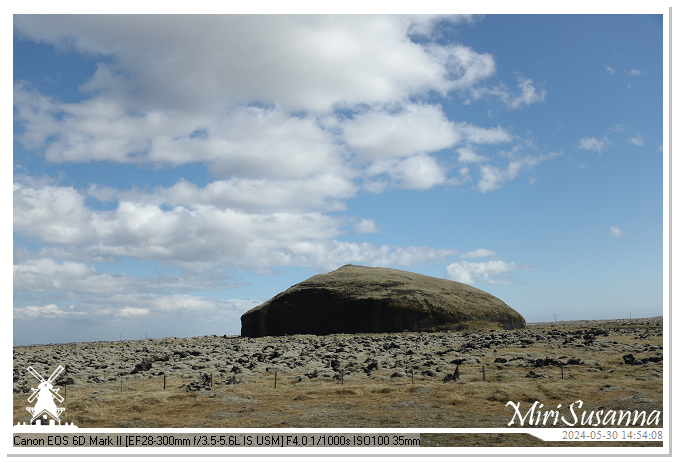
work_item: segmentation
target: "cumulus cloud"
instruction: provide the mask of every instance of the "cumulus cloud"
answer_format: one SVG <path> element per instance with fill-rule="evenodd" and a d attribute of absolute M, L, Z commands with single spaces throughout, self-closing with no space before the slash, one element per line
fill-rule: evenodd
<path fill-rule="evenodd" d="M 498 98 L 501 101 L 510 109 L 515 110 L 523 106 L 527 106 L 537 103 L 543 103 L 546 99 L 547 91 L 544 89 L 538 90 L 535 85 L 532 79 L 517 74 L 518 92 L 512 92 L 503 82 L 492 88 L 482 87 L 478 88 L 474 88 L 470 91 L 474 99 L 485 98 L 489 96 Z"/>
<path fill-rule="evenodd" d="M 482 155 L 477 154 L 473 148 L 469 147 L 462 147 L 457 150 L 458 156 L 458 161 L 462 163 L 479 163 L 487 160 L 488 158 Z"/>
<path fill-rule="evenodd" d="M 216 109 L 225 104 L 242 103 L 256 100 L 280 104 L 295 111 L 329 112 L 336 104 L 349 105 L 399 100 L 412 93 L 432 90 L 443 93 L 472 84 L 494 72 L 494 64 L 491 55 L 477 53 L 463 45 L 439 45 L 419 46 L 407 38 L 413 17 L 396 16 L 326 15 L 271 16 L 261 15 L 231 15 L 87 16 L 22 16 L 15 17 L 15 29 L 21 37 L 54 44 L 64 49 L 74 49 L 80 52 L 113 57 L 113 63 L 101 64 L 99 72 L 88 82 L 86 90 L 107 97 L 123 97 L 126 104 L 133 104 L 137 107 L 176 108 L 187 110 L 202 108 Z M 131 89 L 145 89 L 133 103 Z M 177 34 L 176 30 L 191 30 L 192 34 Z M 420 32 L 425 30 L 421 21 L 416 23 Z"/>
<path fill-rule="evenodd" d="M 629 138 L 628 141 L 630 144 L 638 146 L 642 146 L 644 142 L 644 137 L 640 134 L 636 133 L 634 137 Z"/>
<path fill-rule="evenodd" d="M 28 306 L 21 308 L 14 308 L 13 310 L 15 318 L 24 319 L 34 319 L 42 317 L 49 318 L 61 318 L 66 317 L 68 313 L 62 310 L 55 304 L 48 304 L 43 306 Z"/>
<path fill-rule="evenodd" d="M 459 132 L 465 141 L 471 144 L 492 144 L 507 143 L 513 140 L 513 136 L 505 129 L 499 126 L 494 128 L 482 128 L 469 123 L 461 122 L 455 122 L 453 125 L 454 129 Z"/>
<path fill-rule="evenodd" d="M 440 106 L 417 104 L 410 104 L 403 108 L 398 108 L 395 112 L 385 108 L 369 111 L 358 115 L 343 124 L 344 137 L 347 143 L 361 160 L 373 161 L 406 157 L 426 152 L 435 152 L 454 145 L 461 139 L 460 135 L 454 128 L 443 112 Z"/>
<path fill-rule="evenodd" d="M 493 57 L 487 53 L 479 53 L 464 45 L 456 44 L 445 46 L 434 43 L 427 46 L 427 51 L 446 71 L 445 76 L 447 79 L 447 90 L 457 90 L 470 88 L 478 82 L 494 74 L 495 70 L 495 63 Z"/>
<path fill-rule="evenodd" d="M 443 183 L 446 172 L 431 155 L 465 141 L 472 144 L 505 143 L 513 138 L 503 127 L 485 128 L 449 119 L 440 106 L 423 102 L 420 97 L 432 91 L 441 95 L 468 89 L 495 73 L 494 57 L 458 43 L 440 44 L 429 36 L 441 22 L 455 23 L 474 20 L 466 17 L 360 16 L 147 16 L 20 16 L 15 17 L 15 32 L 20 38 L 48 43 L 62 49 L 102 58 L 95 73 L 80 88 L 84 100 L 66 103 L 39 93 L 28 83 L 18 83 L 14 90 L 15 117 L 22 129 L 16 138 L 28 148 L 41 148 L 48 160 L 60 163 L 101 161 L 159 167 L 173 167 L 191 163 L 205 163 L 215 177 L 234 179 L 230 184 L 252 185 L 272 180 L 317 178 L 320 182 L 332 176 L 340 202 L 320 200 L 325 209 L 341 206 L 341 200 L 355 192 L 351 182 L 373 172 L 378 178 L 364 180 L 368 190 L 377 191 L 388 187 L 426 189 Z M 293 191 L 276 197 L 297 196 L 299 184 L 277 184 L 274 189 Z M 192 34 L 175 34 L 176 29 L 191 30 Z M 410 176 L 405 170 L 413 166 L 419 171 Z M 336 110 L 348 110 L 342 118 L 337 117 Z M 416 42 L 408 34 L 420 34 Z M 221 182 L 211 188 L 229 186 Z"/>
<path fill-rule="evenodd" d="M 446 175 L 445 168 L 439 164 L 435 158 L 426 154 L 422 154 L 399 160 L 389 161 L 380 161 L 373 163 L 366 169 L 366 173 L 371 176 L 378 176 L 384 174 L 388 176 L 391 182 L 385 182 L 382 186 L 392 185 L 398 188 L 421 190 L 427 190 L 446 181 Z"/>
<path fill-rule="evenodd" d="M 458 43 L 441 44 L 434 39 L 437 25 L 475 20 L 465 16 L 229 16 L 65 16 L 18 15 L 14 21 L 17 37 L 51 44 L 60 49 L 101 58 L 95 73 L 80 88 L 84 100 L 66 103 L 39 93 L 28 83 L 19 83 L 14 90 L 15 117 L 22 129 L 16 138 L 28 148 L 41 148 L 48 160 L 60 163 L 102 161 L 162 167 L 204 162 L 215 176 L 230 181 L 212 184 L 208 190 L 230 189 L 229 199 L 239 197 L 237 190 L 275 180 L 270 190 L 259 197 L 272 199 L 271 207 L 287 198 L 316 198 L 323 209 L 341 208 L 342 201 L 358 191 L 351 182 L 359 178 L 367 191 L 379 191 L 387 187 L 425 189 L 444 183 L 447 170 L 431 155 L 465 141 L 470 144 L 507 143 L 513 138 L 503 127 L 485 128 L 449 119 L 440 106 L 424 102 L 421 97 L 431 92 L 441 95 L 469 90 L 495 73 L 494 57 Z M 502 96 L 512 107 L 529 104 L 542 98 L 531 81 L 518 75 L 520 94 Z M 301 180 L 315 177 L 319 184 L 330 180 L 329 196 L 336 192 L 336 199 L 311 195 Z M 192 34 L 175 34 L 177 29 L 190 30 Z M 283 183 L 282 179 L 294 179 L 301 182 Z M 411 175 L 405 171 L 413 167 L 418 171 Z M 243 193 L 240 204 L 248 203 Z"/>
<path fill-rule="evenodd" d="M 495 256 L 496 253 L 494 251 L 487 249 L 479 248 L 479 249 L 461 254 L 460 258 L 464 259 L 475 258 L 480 258 L 484 257 Z"/>
<path fill-rule="evenodd" d="M 126 307 L 118 311 L 118 316 L 125 318 L 131 318 L 147 316 L 149 314 L 149 310 L 145 308 L 138 308 Z"/>
<path fill-rule="evenodd" d="M 168 188 L 157 187 L 148 195 L 149 200 L 157 204 L 187 205 L 193 207 L 201 205 L 225 209 L 229 208 L 245 211 L 307 211 L 312 210 L 333 211 L 345 209 L 344 200 L 353 197 L 358 189 L 358 185 L 345 177 L 330 172 L 301 179 L 258 179 L 236 178 L 211 182 L 202 187 L 182 179 Z M 121 199 L 132 199 L 135 195 L 131 192 L 109 193 Z M 90 188 L 92 194 L 104 197 L 96 186 Z"/>
<path fill-rule="evenodd" d="M 602 152 L 609 146 L 612 145 L 611 141 L 605 136 L 599 139 L 592 137 L 588 137 L 580 139 L 577 148 L 590 151 L 595 151 L 601 156 Z"/>
<path fill-rule="evenodd" d="M 546 155 L 532 156 L 524 156 L 511 160 L 504 168 L 494 165 L 488 164 L 484 164 L 480 166 L 481 177 L 478 183 L 479 190 L 484 193 L 498 189 L 507 182 L 516 178 L 521 172 L 528 171 L 547 160 L 560 156 L 560 153 L 550 153 Z"/>
<path fill-rule="evenodd" d="M 625 235 L 625 232 L 621 229 L 617 227 L 613 226 L 610 226 L 610 234 L 614 237 L 619 238 Z"/>
<path fill-rule="evenodd" d="M 456 281 L 470 285 L 474 285 L 479 278 L 482 278 L 485 283 L 497 284 L 510 283 L 508 276 L 510 272 L 520 268 L 515 262 L 508 262 L 501 260 L 493 260 L 484 262 L 472 262 L 464 261 L 451 263 L 447 268 L 447 278 Z"/>
<path fill-rule="evenodd" d="M 226 306 L 229 315 L 253 306 L 251 300 L 218 300 L 191 294 L 204 289 L 235 285 L 225 277 L 230 269 L 266 272 L 278 266 L 302 266 L 325 272 L 348 262 L 401 267 L 444 261 L 456 251 L 422 246 L 403 247 L 343 240 L 345 233 L 372 234 L 380 232 L 373 219 L 341 216 L 349 200 L 363 193 L 395 189 L 424 190 L 478 180 L 480 191 L 493 191 L 547 158 L 539 156 L 511 156 L 505 166 L 479 146 L 509 144 L 516 137 L 504 126 L 486 127 L 451 119 L 450 110 L 431 100 L 480 92 L 479 97 L 493 95 L 511 109 L 543 101 L 546 92 L 521 75 L 515 92 L 487 81 L 496 73 L 494 57 L 458 43 L 444 43 L 435 31 L 442 23 L 455 24 L 475 18 L 455 16 L 316 16 L 220 16 L 16 15 L 14 21 L 16 38 L 53 45 L 60 51 L 73 52 L 98 61 L 97 70 L 78 86 L 79 98 L 66 101 L 40 92 L 38 83 L 17 82 L 13 90 L 17 142 L 53 163 L 112 163 L 139 169 L 163 169 L 200 165 L 209 171 L 203 180 L 172 179 L 156 186 L 127 188 L 95 180 L 85 185 L 14 176 L 14 234 L 34 245 L 15 254 L 14 290 L 29 302 L 14 310 L 17 317 L 72 317 L 96 307 L 98 316 L 132 320 L 189 311 L 216 314 Z M 145 278 L 107 272 L 104 266 L 117 260 L 135 260 L 178 273 Z M 469 259 L 487 257 L 482 249 L 465 254 Z M 63 301 L 81 301 L 75 309 Z"/>
<path fill-rule="evenodd" d="M 227 266 L 248 267 L 260 269 L 293 264 L 326 269 L 330 263 L 340 265 L 350 261 L 371 263 L 372 259 L 397 264 L 402 257 L 408 262 L 414 261 L 396 249 L 341 242 L 336 240 L 353 221 L 313 211 L 251 212 L 195 202 L 190 206 L 175 204 L 159 205 L 161 198 L 153 194 L 120 199 L 114 209 L 97 211 L 85 206 L 85 195 L 69 187 L 46 186 L 38 188 L 15 184 L 15 198 L 66 197 L 68 208 L 62 225 L 51 210 L 61 211 L 50 203 L 24 201 L 21 208 L 15 208 L 15 231 L 35 236 L 46 245 L 62 245 L 77 249 L 70 256 L 82 255 L 92 259 L 105 260 L 112 256 L 124 256 L 136 259 L 147 259 L 190 270 Z M 121 280 L 93 273 L 92 267 L 75 261 L 58 264 L 48 260 L 43 262 L 26 262 L 15 265 L 15 285 L 32 278 L 29 287 L 38 288 L 38 280 L 45 279 L 44 289 L 48 289 L 53 273 L 78 275 L 84 291 L 93 286 L 105 287 L 122 284 Z M 428 171 L 411 165 L 409 177 L 404 173 L 404 182 L 429 182 Z M 373 227 L 368 219 L 357 226 L 366 233 Z M 46 218 L 54 224 L 49 228 L 41 227 Z M 339 259 L 343 250 L 352 250 L 352 254 Z M 420 253 L 424 259 L 433 255 L 428 251 Z M 198 194 L 189 187 L 187 195 Z M 82 228 L 87 233 L 72 233 Z"/>
<path fill-rule="evenodd" d="M 354 229 L 357 234 L 367 234 L 378 233 L 379 229 L 376 224 L 374 220 L 370 219 L 361 219 L 354 225 Z"/>
<path fill-rule="evenodd" d="M 107 321 L 132 318 L 185 316 L 189 313 L 220 319 L 236 318 L 244 311 L 260 303 L 253 300 L 223 300 L 193 295 L 188 292 L 219 288 L 226 289 L 237 285 L 217 275 L 213 272 L 199 274 L 192 272 L 175 275 L 157 275 L 153 277 L 137 278 L 122 274 L 114 275 L 101 272 L 94 266 L 72 261 L 66 261 L 43 257 L 25 259 L 15 264 L 13 270 L 14 294 L 23 298 L 38 295 L 43 299 L 62 300 L 77 300 L 77 304 L 66 308 L 60 304 L 31 305 L 14 308 L 14 317 L 21 319 L 54 318 L 75 320 L 80 319 Z"/>
<path fill-rule="evenodd" d="M 185 264 L 204 262 L 211 265 L 226 260 L 237 262 L 265 254 L 274 244 L 284 247 L 299 240 L 318 240 L 333 237 L 339 233 L 340 221 L 317 212 L 300 212 L 251 213 L 233 209 L 221 209 L 214 205 L 195 204 L 190 207 L 177 204 L 168 209 L 144 196 L 119 201 L 115 209 L 98 211 L 86 207 L 84 195 L 69 187 L 46 186 L 40 189 L 15 185 L 14 230 L 38 238 L 47 244 L 57 244 L 91 248 L 104 255 L 119 255 Z"/>
<path fill-rule="evenodd" d="M 49 185 L 37 187 L 14 182 L 13 191 L 14 229 L 27 235 L 42 239 L 46 239 L 53 244 L 83 243 L 91 240 L 93 232 L 90 222 L 93 213 L 85 206 L 85 198 L 71 186 L 63 187 Z"/>
<path fill-rule="evenodd" d="M 327 242 L 315 244 L 313 251 L 307 249 L 305 255 L 316 260 L 316 267 L 324 271 L 329 271 L 347 263 L 362 264 L 369 263 L 373 266 L 388 267 L 405 267 L 443 261 L 448 257 L 457 253 L 452 249 L 438 249 L 427 246 L 415 246 L 403 247 L 384 245 L 376 245 L 365 242 L 358 243 L 354 242 L 344 242 L 335 240 Z"/>

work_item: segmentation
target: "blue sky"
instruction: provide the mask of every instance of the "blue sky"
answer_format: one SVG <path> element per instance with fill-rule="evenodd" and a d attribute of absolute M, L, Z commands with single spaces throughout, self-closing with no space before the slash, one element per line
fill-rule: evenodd
<path fill-rule="evenodd" d="M 498 296 L 531 321 L 660 316 L 663 305 L 663 15 L 552 15 L 416 16 L 14 16 L 13 267 L 14 344 L 240 333 L 240 314 L 300 281 L 349 263 L 397 268 L 468 283 Z"/>

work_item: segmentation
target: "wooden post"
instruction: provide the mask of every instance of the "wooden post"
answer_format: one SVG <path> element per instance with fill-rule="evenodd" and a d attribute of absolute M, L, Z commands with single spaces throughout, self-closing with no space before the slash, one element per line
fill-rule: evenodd
<path fill-rule="evenodd" d="M 486 380 L 485 371 L 485 366 L 482 366 L 482 368 L 483 382 L 487 381 Z"/>
<path fill-rule="evenodd" d="M 213 373 L 211 373 L 210 376 L 210 387 L 212 391 L 213 388 Z"/>
<path fill-rule="evenodd" d="M 121 376 L 121 386 L 120 391 L 122 395 L 123 392 L 123 379 Z"/>
<path fill-rule="evenodd" d="M 561 378 L 564 379 L 564 371 L 563 364 L 560 365 L 561 369 Z"/>
<path fill-rule="evenodd" d="M 341 385 L 343 385 L 344 370 L 342 369 L 340 369 L 341 381 Z"/>
<path fill-rule="evenodd" d="M 275 379 L 274 388 L 275 389 L 277 385 L 277 370 L 274 370 L 275 375 Z"/>
<path fill-rule="evenodd" d="M 64 384 L 64 399 L 66 399 L 67 391 L 67 386 L 68 385 Z"/>
<path fill-rule="evenodd" d="M 166 388 L 166 376 L 164 373 L 163 380 L 163 390 L 167 389 Z"/>

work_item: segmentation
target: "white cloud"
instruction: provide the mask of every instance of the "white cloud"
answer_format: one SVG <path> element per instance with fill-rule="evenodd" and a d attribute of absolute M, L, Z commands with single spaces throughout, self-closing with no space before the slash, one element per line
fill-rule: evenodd
<path fill-rule="evenodd" d="M 24 123 L 25 129 L 23 133 L 17 134 L 17 140 L 29 149 L 36 149 L 44 147 L 47 139 L 57 134 L 61 129 L 59 120 L 63 111 L 59 103 L 50 98 L 43 96 L 35 90 L 31 89 L 29 84 L 25 83 L 19 83 L 14 86 L 13 100 L 15 115 L 14 117 L 17 122 Z"/>
<path fill-rule="evenodd" d="M 439 262 L 456 253 L 454 249 L 437 249 L 425 246 L 394 247 L 386 245 L 376 245 L 365 242 L 357 243 L 334 240 L 326 242 L 311 244 L 301 244 L 296 248 L 297 256 L 303 259 L 295 262 L 327 272 L 348 263 L 382 267 L 409 267 L 434 262 Z"/>
<path fill-rule="evenodd" d="M 501 284 L 510 282 L 507 278 L 509 273 L 520 268 L 515 262 L 508 262 L 501 260 L 493 260 L 484 262 L 472 262 L 464 261 L 451 263 L 447 268 L 447 278 L 452 280 L 471 285 L 473 286 L 480 277 L 487 283 Z M 498 275 L 500 279 L 493 277 Z"/>
<path fill-rule="evenodd" d="M 82 290 L 87 290 L 87 287 L 95 283 L 93 279 L 96 275 L 92 267 L 79 262 L 68 262 L 58 263 L 51 259 L 44 258 L 40 259 L 32 259 L 13 265 L 13 282 L 15 291 L 34 291 L 39 292 L 52 291 L 62 289 L 69 289 L 71 284 L 76 281 L 84 282 Z M 96 282 L 98 285 L 102 282 Z"/>
<path fill-rule="evenodd" d="M 476 15 L 442 15 L 420 14 L 403 16 L 409 21 L 408 32 L 409 35 L 418 36 L 430 36 L 435 32 L 435 28 L 439 23 L 444 22 L 455 24 L 466 22 L 473 23 L 480 17 Z"/>
<path fill-rule="evenodd" d="M 588 137 L 580 139 L 577 148 L 585 150 L 594 151 L 598 152 L 600 156 L 605 149 L 612 144 L 608 138 L 604 136 L 600 139 L 593 137 Z"/>
<path fill-rule="evenodd" d="M 342 125 L 345 140 L 361 160 L 373 161 L 406 157 L 425 152 L 435 152 L 456 144 L 461 138 L 439 106 L 416 104 L 410 104 L 391 112 L 388 108 L 374 109 L 356 116 Z"/>
<path fill-rule="evenodd" d="M 454 44 L 446 46 L 432 43 L 426 47 L 428 52 L 446 71 L 447 85 L 447 90 L 458 90 L 470 88 L 478 82 L 494 74 L 495 72 L 495 63 L 493 57 L 487 53 L 477 53 L 469 47 L 458 44 Z"/>
<path fill-rule="evenodd" d="M 61 16 L 18 15 L 13 22 L 20 37 L 43 41 L 89 54 L 101 54 L 113 57 L 112 63 L 103 64 L 84 89 L 108 97 L 122 97 L 124 102 L 142 108 L 150 106 L 194 111 L 198 108 L 214 110 L 225 105 L 255 101 L 274 102 L 293 110 L 328 112 L 336 105 L 350 105 L 400 100 L 408 95 L 432 90 L 442 93 L 471 85 L 495 71 L 491 55 L 477 53 L 461 45 L 418 45 L 408 38 L 411 25 L 424 32 L 423 22 L 407 16 L 317 15 L 278 16 L 274 15 L 227 15 L 89 16 L 85 15 Z M 145 89 L 134 94 L 135 102 L 129 89 Z M 191 31 L 186 34 L 176 34 L 177 30 Z"/>
<path fill-rule="evenodd" d="M 615 69 L 609 66 L 605 65 L 604 67 L 606 71 L 610 73 L 612 75 L 616 73 Z"/>
<path fill-rule="evenodd" d="M 93 267 L 84 264 L 79 260 L 105 260 L 117 256 L 156 261 L 166 266 L 176 266 L 194 272 L 211 268 L 228 267 L 263 269 L 291 264 L 327 269 L 328 263 L 340 265 L 350 261 L 371 263 L 375 260 L 395 263 L 426 262 L 427 258 L 446 251 L 417 251 L 424 262 L 404 255 L 401 249 L 337 241 L 351 223 L 364 233 L 375 232 L 377 228 L 371 220 L 355 221 L 323 214 L 316 211 L 251 211 L 220 207 L 200 200 L 201 191 L 190 184 L 183 185 L 187 192 L 174 192 L 162 201 L 169 202 L 177 198 L 192 199 L 191 205 L 170 204 L 166 207 L 160 204 L 162 196 L 117 192 L 120 198 L 115 209 L 96 211 L 84 206 L 84 195 L 68 187 L 45 186 L 37 189 L 16 183 L 15 198 L 30 195 L 36 198 L 65 195 L 71 204 L 78 205 L 78 214 L 66 215 L 68 230 L 88 230 L 84 234 L 52 232 L 67 226 L 57 227 L 60 218 L 51 217 L 50 203 L 22 202 L 22 209 L 15 209 L 15 232 L 31 233 L 41 240 L 47 250 L 56 255 L 62 254 L 69 259 L 59 264 L 50 257 L 26 260 L 15 265 L 15 288 L 27 290 L 31 288 L 54 292 L 59 281 L 52 278 L 56 274 L 73 277 L 62 288 L 85 292 L 93 288 L 104 288 L 114 293 L 118 288 L 133 284 L 128 278 L 98 273 Z M 404 170 L 392 174 L 411 189 L 432 181 L 426 160 L 418 167 L 419 160 L 405 159 L 404 163 L 413 165 L 394 168 Z M 46 217 L 56 225 L 42 228 Z M 347 257 L 342 250 L 352 250 Z M 343 259 L 330 259 L 334 255 Z"/>
<path fill-rule="evenodd" d="M 492 144 L 507 143 L 513 140 L 513 136 L 503 128 L 499 126 L 495 128 L 482 128 L 469 123 L 461 122 L 454 122 L 453 126 L 462 136 L 464 140 L 472 144 Z"/>
<path fill-rule="evenodd" d="M 233 176 L 279 178 L 303 178 L 320 173 L 332 172 L 338 174 L 347 174 L 341 150 L 331 134 L 319 127 L 319 122 L 312 117 L 302 117 L 286 114 L 277 109 L 266 109 L 249 107 L 236 109 L 213 126 L 206 126 L 209 135 L 204 138 L 184 138 L 179 142 L 168 139 L 154 151 L 154 157 L 162 161 L 168 152 L 175 152 L 180 160 L 185 153 L 201 153 L 203 158 L 209 162 L 212 172 L 221 177 Z"/>
<path fill-rule="evenodd" d="M 207 163 L 215 175 L 281 178 L 302 178 L 321 172 L 333 171 L 340 173 L 346 169 L 340 147 L 331 133 L 322 129 L 316 118 L 291 115 L 276 108 L 234 107 L 219 117 L 211 118 L 205 115 L 151 111 L 141 114 L 133 113 L 118 101 L 105 101 L 101 98 L 77 104 L 62 104 L 42 105 L 49 108 L 45 114 L 35 115 L 22 107 L 28 99 L 25 89 L 14 90 L 19 114 L 17 119 L 25 122 L 26 130 L 18 139 L 36 147 L 50 137 L 45 153 L 47 160 L 58 162 L 108 161 L 143 164 L 154 163 L 163 166 L 176 166 L 188 163 L 201 162 Z"/>
<path fill-rule="evenodd" d="M 422 154 L 400 160 L 390 161 L 380 161 L 373 163 L 366 168 L 366 173 L 371 176 L 378 176 L 385 173 L 391 180 L 390 184 L 398 188 L 421 190 L 427 190 L 446 181 L 446 174 L 445 170 L 437 161 L 434 157 L 428 155 Z"/>
<path fill-rule="evenodd" d="M 72 187 L 59 187 L 50 185 L 39 187 L 34 187 L 15 183 L 13 187 L 14 191 L 13 197 L 14 229 L 21 231 L 29 236 L 47 240 L 53 244 L 64 244 L 85 242 L 92 239 L 94 232 L 89 222 L 92 218 L 92 214 L 85 205 L 84 197 Z"/>
<path fill-rule="evenodd" d="M 644 137 L 641 135 L 637 133 L 634 137 L 631 137 L 628 141 L 630 144 L 638 146 L 642 146 L 644 142 Z"/>
<path fill-rule="evenodd" d="M 460 255 L 460 258 L 464 259 L 475 258 L 487 257 L 491 256 L 495 256 L 496 253 L 494 251 L 487 249 L 480 248 L 478 249 L 470 252 L 466 252 Z"/>
<path fill-rule="evenodd" d="M 511 160 L 504 169 L 497 166 L 489 164 L 485 164 L 480 166 L 481 177 L 478 183 L 479 190 L 484 193 L 498 189 L 507 182 L 516 178 L 521 172 L 528 171 L 545 161 L 561 155 L 558 153 L 550 153 L 546 155 L 532 156 L 525 156 Z"/>
<path fill-rule="evenodd" d="M 500 188 L 506 180 L 510 180 L 510 174 L 508 170 L 504 170 L 494 165 L 484 165 L 480 167 L 481 173 L 481 178 L 478 184 L 479 190 L 484 193 Z"/>
<path fill-rule="evenodd" d="M 480 165 L 479 189 L 493 191 L 547 158 L 514 155 L 500 168 L 490 155 L 478 154 L 477 146 L 510 143 L 515 137 L 504 127 L 483 127 L 451 119 L 442 106 L 429 103 L 431 95 L 447 98 L 457 91 L 466 97 L 495 73 L 494 57 L 460 44 L 443 44 L 435 34 L 440 22 L 474 21 L 465 17 L 385 16 L 182 16 L 62 16 L 18 15 L 13 19 L 17 37 L 55 45 L 58 49 L 95 58 L 100 65 L 79 88 L 82 101 L 62 101 L 39 92 L 27 81 L 13 88 L 17 139 L 26 149 L 40 150 L 51 163 L 111 162 L 157 169 L 202 163 L 214 178 L 207 181 L 169 180 L 161 186 L 129 189 L 98 183 L 79 190 L 63 183 L 14 176 L 14 233 L 38 245 L 15 252 L 14 291 L 28 302 L 14 311 L 17 317 L 80 317 L 83 307 L 98 317 L 130 320 L 197 311 L 215 318 L 232 316 L 257 304 L 249 300 L 216 300 L 191 293 L 235 284 L 224 277 L 227 269 L 270 271 L 273 267 L 293 265 L 327 271 L 349 262 L 380 266 L 404 267 L 445 260 L 456 251 L 421 246 L 403 247 L 341 240 L 346 233 L 371 234 L 380 232 L 374 220 L 340 216 L 348 200 L 363 192 L 390 188 L 422 190 L 470 182 Z M 516 92 L 500 86 L 488 92 L 513 109 L 545 100 L 545 91 L 520 75 Z M 103 271 L 113 260 L 139 261 L 161 272 L 159 276 L 143 278 Z M 503 274 L 487 262 L 483 271 L 473 267 L 466 270 L 472 278 Z M 490 250 L 481 249 L 464 254 L 462 259 L 494 256 Z M 450 266 L 449 274 L 467 269 Z"/>
<path fill-rule="evenodd" d="M 544 90 L 537 91 L 531 79 L 519 77 L 519 85 L 521 92 L 519 95 L 515 95 L 503 96 L 502 100 L 512 109 L 516 109 L 522 106 L 527 106 L 536 103 L 542 103 L 545 101 L 547 92 Z"/>
<path fill-rule="evenodd" d="M 138 308 L 126 307 L 118 311 L 118 316 L 125 318 L 130 318 L 143 317 L 148 315 L 150 311 L 144 308 Z"/>
<path fill-rule="evenodd" d="M 625 235 L 625 232 L 621 229 L 617 227 L 613 226 L 610 226 L 610 234 L 615 237 L 618 238 L 619 238 Z"/>
<path fill-rule="evenodd" d="M 210 182 L 203 188 L 182 179 L 172 186 L 165 188 L 156 188 L 149 196 L 149 201 L 158 204 L 184 205 L 194 208 L 200 205 L 223 209 L 230 208 L 242 211 L 281 211 L 341 210 L 345 208 L 343 201 L 354 196 L 359 187 L 350 180 L 330 173 L 311 176 L 303 179 L 251 179 L 235 178 Z M 119 198 L 128 199 L 130 195 L 118 194 Z"/>
<path fill-rule="evenodd" d="M 361 219 L 354 225 L 354 229 L 357 234 L 368 234 L 379 233 L 379 229 L 376 224 L 374 220 L 370 219 Z"/>
<path fill-rule="evenodd" d="M 76 305 L 63 310 L 56 304 L 36 305 L 14 308 L 14 317 L 22 319 L 50 318 L 98 320 L 102 322 L 120 318 L 161 317 L 184 316 L 191 312 L 204 317 L 220 319 L 237 318 L 241 313 L 257 304 L 255 300 L 222 300 L 183 293 L 220 288 L 226 290 L 236 285 L 212 270 L 204 273 L 186 272 L 179 275 L 158 274 L 154 277 L 140 278 L 122 274 L 116 275 L 102 273 L 93 266 L 71 261 L 60 261 L 50 258 L 28 258 L 14 265 L 13 277 L 15 297 L 26 300 L 37 299 L 53 299 L 78 301 Z"/>
<path fill-rule="evenodd" d="M 45 186 L 38 188 L 15 184 L 14 230 L 35 237 L 47 245 L 64 245 L 85 248 L 104 256 L 118 255 L 171 262 L 184 265 L 195 265 L 202 262 L 206 265 L 228 262 L 246 266 L 249 260 L 256 264 L 274 249 L 287 247 L 299 241 L 328 240 L 339 235 L 344 220 L 335 218 L 317 212 L 291 211 L 260 212 L 224 208 L 210 203 L 202 204 L 194 198 L 202 196 L 199 190 L 184 184 L 185 192 L 173 192 L 175 196 L 194 201 L 189 205 L 174 204 L 169 208 L 161 207 L 160 199 L 153 196 L 123 194 L 115 209 L 99 211 L 88 208 L 85 204 L 85 196 L 70 187 Z M 173 201 L 172 197 L 162 201 Z"/>
<path fill-rule="evenodd" d="M 462 163 L 478 163 L 482 162 L 487 161 L 487 157 L 477 154 L 475 150 L 470 147 L 462 147 L 457 149 L 458 157 L 458 161 Z"/>
<path fill-rule="evenodd" d="M 54 44 L 59 48 L 102 58 L 95 73 L 80 87 L 84 101 L 65 103 L 39 94 L 26 83 L 17 84 L 14 93 L 16 120 L 24 129 L 16 137 L 28 148 L 42 148 L 47 159 L 54 162 L 110 161 L 163 168 L 203 162 L 219 180 L 207 186 L 184 189 L 184 193 L 224 207 L 274 209 L 286 204 L 296 208 L 342 209 L 344 201 L 359 192 L 355 182 L 360 179 L 364 191 L 378 192 L 386 188 L 426 189 L 445 183 L 458 184 L 459 178 L 446 179 L 447 167 L 431 155 L 464 141 L 469 144 L 494 144 L 511 142 L 513 136 L 502 127 L 484 128 L 465 122 L 449 120 L 441 106 L 425 103 L 428 93 L 466 92 L 496 72 L 493 57 L 460 44 L 442 44 L 435 41 L 436 27 L 440 22 L 456 23 L 475 20 L 467 17 L 373 16 L 147 16 L 17 16 L 14 21 L 18 37 Z M 518 75 L 520 92 L 498 94 L 508 105 L 516 107 L 544 99 L 531 80 Z M 92 189 L 92 195 L 114 195 L 105 185 Z M 185 184 L 179 182 L 170 193 L 180 194 Z M 219 192 L 225 193 L 221 198 L 205 199 Z M 462 151 L 460 161 L 470 162 Z M 192 33 L 175 34 L 178 28 Z M 416 42 L 408 34 L 418 34 Z"/>
<path fill-rule="evenodd" d="M 461 185 L 472 180 L 472 176 L 470 174 L 471 170 L 468 166 L 464 166 L 458 170 L 458 175 L 454 177 L 448 178 L 448 183 L 451 185 Z"/>
<path fill-rule="evenodd" d="M 505 104 L 509 108 L 514 110 L 521 107 L 537 103 L 543 103 L 546 99 L 547 90 L 537 90 L 532 80 L 521 75 L 517 74 L 519 93 L 511 92 L 503 82 L 492 88 L 475 88 L 471 90 L 472 97 L 476 99 L 483 98 L 487 96 L 492 96 L 497 98 Z"/>
<path fill-rule="evenodd" d="M 63 318 L 67 316 L 68 312 L 61 310 L 56 304 L 48 304 L 43 306 L 28 306 L 21 308 L 13 308 L 14 318 L 24 319 L 49 318 Z"/>

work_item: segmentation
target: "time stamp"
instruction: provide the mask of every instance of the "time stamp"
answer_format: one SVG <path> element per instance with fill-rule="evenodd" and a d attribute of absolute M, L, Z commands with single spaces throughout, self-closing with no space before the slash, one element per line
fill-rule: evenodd
<path fill-rule="evenodd" d="M 559 440 L 566 441 L 663 441 L 663 429 L 559 429 Z"/>

